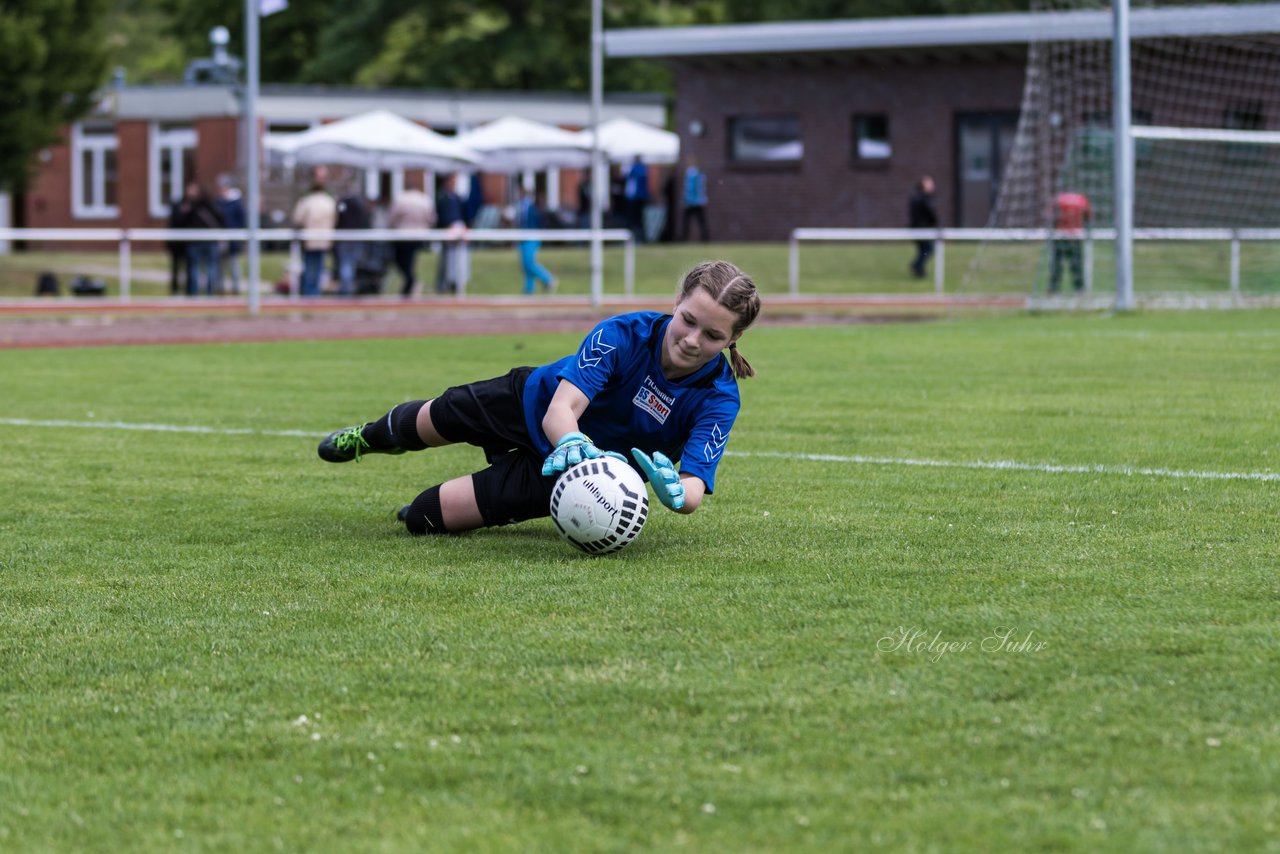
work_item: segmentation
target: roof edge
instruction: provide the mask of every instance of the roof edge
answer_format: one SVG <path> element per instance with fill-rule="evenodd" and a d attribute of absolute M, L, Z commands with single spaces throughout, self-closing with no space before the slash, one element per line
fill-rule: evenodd
<path fill-rule="evenodd" d="M 1109 10 L 1082 10 L 1065 12 L 1013 13 L 710 25 L 706 26 L 620 29 L 604 32 L 605 55 L 615 58 L 651 58 L 695 56 L 764 54 L 898 48 L 1028 43 L 1035 41 L 1087 41 L 1110 40 L 1113 16 Z M 1130 17 L 1131 38 L 1185 37 L 1280 33 L 1280 2 L 1133 10 Z"/>

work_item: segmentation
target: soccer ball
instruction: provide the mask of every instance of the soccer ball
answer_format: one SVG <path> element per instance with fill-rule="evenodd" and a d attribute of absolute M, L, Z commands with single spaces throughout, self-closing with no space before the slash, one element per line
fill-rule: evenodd
<path fill-rule="evenodd" d="M 597 555 L 615 552 L 625 547 L 639 535 L 648 516 L 648 499 L 644 480 L 635 470 L 620 460 L 607 456 L 584 461 L 570 468 L 561 475 L 554 486 L 550 503 L 551 516 L 561 537 L 588 554 Z"/>

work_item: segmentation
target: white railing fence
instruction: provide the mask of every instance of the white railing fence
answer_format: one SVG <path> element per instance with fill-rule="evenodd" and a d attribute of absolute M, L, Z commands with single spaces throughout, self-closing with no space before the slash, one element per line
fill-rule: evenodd
<path fill-rule="evenodd" d="M 264 229 L 257 231 L 261 243 L 289 243 L 289 261 L 286 268 L 292 298 L 300 298 L 299 283 L 303 245 L 307 240 L 323 240 L 335 242 L 372 242 L 389 243 L 409 241 L 428 243 L 509 244 L 534 240 L 546 243 L 588 244 L 594 235 L 589 229 L 472 229 L 462 233 L 444 229 L 394 230 L 390 229 L 332 230 Z M 249 231 L 241 229 L 0 228 L 0 241 L 26 241 L 46 243 L 112 243 L 117 244 L 119 299 L 131 300 L 133 272 L 132 251 L 137 243 L 192 242 L 245 242 Z M 624 253 L 623 295 L 634 296 L 635 274 L 635 236 L 626 229 L 607 229 L 599 232 L 603 242 L 623 244 Z M 457 299 L 467 296 L 464 282 L 456 294 Z"/>
<path fill-rule="evenodd" d="M 789 295 L 801 298 L 801 245 L 807 243 L 907 243 L 929 239 L 934 242 L 933 283 L 935 296 L 946 295 L 948 243 L 1041 243 L 1059 237 L 1076 238 L 1080 235 L 1048 229 L 899 229 L 799 228 L 792 230 L 788 247 Z M 426 243 L 513 244 L 525 240 L 588 245 L 593 235 L 589 229 L 474 229 L 461 234 L 443 229 L 409 230 L 371 229 L 367 230 L 303 231 L 292 229 L 263 229 L 258 232 L 260 242 L 289 245 L 289 259 L 286 269 L 291 298 L 299 298 L 302 245 L 308 239 L 361 242 L 417 241 Z M 249 233 L 242 229 L 203 230 L 90 228 L 0 228 L 0 241 L 116 244 L 120 300 L 127 301 L 132 298 L 133 250 L 138 243 L 246 241 Z M 1251 242 L 1280 244 L 1280 229 L 1136 229 L 1134 242 L 1154 241 L 1222 243 L 1226 250 L 1221 279 L 1234 299 L 1241 295 L 1241 245 Z M 623 295 L 629 298 L 635 296 L 636 246 L 632 232 L 622 229 L 604 229 L 600 234 L 605 243 L 621 243 L 624 250 Z M 1092 294 L 1095 244 L 1115 241 L 1115 229 L 1096 228 L 1086 233 L 1084 241 L 1085 292 Z M 1268 265 L 1265 278 L 1280 281 L 1280 269 L 1273 278 Z M 461 287 L 455 297 L 467 297 L 466 287 Z M 243 294 L 252 309 L 254 300 L 251 294 Z M 1032 291 L 1030 279 L 1023 293 Z"/>
<path fill-rule="evenodd" d="M 862 242 L 898 242 L 930 240 L 934 241 L 933 278 L 935 295 L 945 294 L 946 269 L 946 247 L 948 242 L 1042 243 L 1055 238 L 1080 239 L 1080 233 L 1047 229 L 964 229 L 958 228 L 912 229 L 798 228 L 792 231 L 789 243 L 789 291 L 794 296 L 799 296 L 801 266 L 800 253 L 801 243 Z M 1228 268 L 1224 273 L 1231 295 L 1237 297 L 1241 294 L 1241 244 L 1248 241 L 1263 242 L 1280 241 L 1280 229 L 1175 228 L 1163 229 L 1147 228 L 1133 230 L 1134 241 L 1182 241 L 1223 242 L 1229 246 Z M 1117 234 L 1113 228 L 1095 228 L 1085 233 L 1083 241 L 1086 292 L 1091 292 L 1094 248 L 1097 242 L 1113 242 Z"/>

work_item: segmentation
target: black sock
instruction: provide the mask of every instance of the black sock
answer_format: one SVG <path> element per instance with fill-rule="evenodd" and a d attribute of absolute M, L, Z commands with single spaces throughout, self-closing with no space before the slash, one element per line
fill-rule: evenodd
<path fill-rule="evenodd" d="M 405 510 L 403 520 L 408 531 L 414 535 L 439 535 L 448 533 L 443 521 L 439 484 L 420 493 Z"/>
<path fill-rule="evenodd" d="M 419 411 L 426 404 L 426 400 L 416 400 L 397 405 L 381 418 L 365 425 L 363 429 L 363 437 L 372 450 L 385 450 L 402 449 L 412 451 L 424 450 L 427 446 L 417 433 L 416 422 Z"/>

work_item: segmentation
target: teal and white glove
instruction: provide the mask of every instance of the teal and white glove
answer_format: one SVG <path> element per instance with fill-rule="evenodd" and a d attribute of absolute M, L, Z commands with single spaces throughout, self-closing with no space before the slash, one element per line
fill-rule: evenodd
<path fill-rule="evenodd" d="M 596 448 L 589 438 L 577 431 L 567 433 L 560 438 L 555 449 L 545 460 L 542 469 L 542 476 L 548 476 L 559 473 L 587 459 L 593 459 L 602 456 L 603 452 Z"/>
<path fill-rule="evenodd" d="M 665 455 L 658 451 L 653 452 L 652 457 L 639 449 L 633 448 L 631 454 L 651 484 L 659 501 L 669 509 L 678 510 L 684 505 L 685 491 L 673 462 Z"/>

